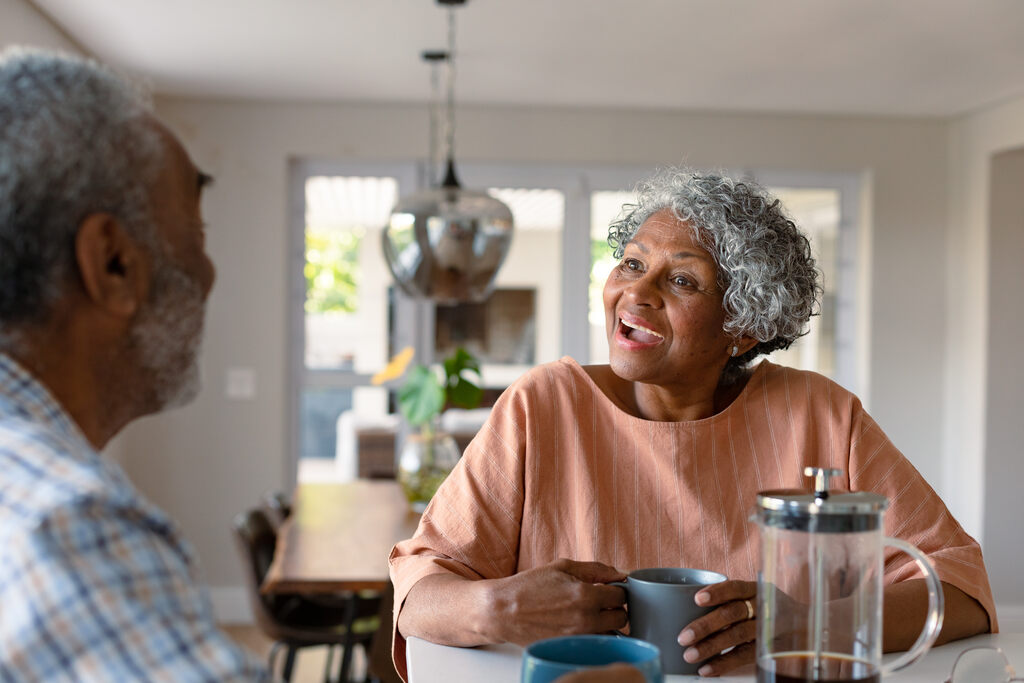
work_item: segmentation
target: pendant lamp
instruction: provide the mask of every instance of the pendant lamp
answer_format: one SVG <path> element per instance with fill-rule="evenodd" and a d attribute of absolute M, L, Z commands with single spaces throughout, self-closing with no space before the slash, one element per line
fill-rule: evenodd
<path fill-rule="evenodd" d="M 513 232 L 513 218 L 508 206 L 484 192 L 463 188 L 457 178 L 454 155 L 454 103 L 455 7 L 464 4 L 465 0 L 438 0 L 438 4 L 446 5 L 448 10 L 447 94 L 446 117 L 446 174 L 439 186 L 401 198 L 392 210 L 389 223 L 383 232 L 383 252 L 396 282 L 403 291 L 412 296 L 430 298 L 440 303 L 477 302 L 486 299 L 493 288 L 495 277 L 508 252 Z M 425 59 L 436 59 L 445 53 L 425 53 Z"/>

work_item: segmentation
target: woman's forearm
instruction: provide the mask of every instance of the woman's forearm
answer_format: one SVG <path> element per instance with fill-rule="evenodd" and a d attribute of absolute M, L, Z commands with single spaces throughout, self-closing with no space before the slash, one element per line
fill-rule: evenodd
<path fill-rule="evenodd" d="M 472 581 L 456 575 L 446 574 L 434 574 L 426 577 L 416 583 L 408 594 L 402 607 L 397 624 L 399 632 L 405 637 L 415 636 L 445 645 L 468 647 L 493 643 L 498 641 L 486 635 L 486 620 L 487 610 L 484 595 L 484 581 Z"/>
<path fill-rule="evenodd" d="M 626 574 L 601 563 L 560 559 L 508 577 L 483 580 L 470 580 L 449 574 L 427 576 L 415 584 L 406 598 L 398 619 L 398 630 L 404 637 L 415 636 L 445 645 L 468 646 L 507 642 L 524 645 L 540 638 L 576 633 L 598 633 L 623 627 L 626 622 L 623 588 L 606 584 L 626 579 Z"/>
<path fill-rule="evenodd" d="M 886 586 L 884 592 L 883 631 L 883 651 L 888 652 L 909 650 L 924 627 L 928 603 L 925 579 L 915 579 Z M 941 631 L 936 644 L 940 644 L 990 631 L 988 614 L 978 602 L 953 585 L 943 582 L 945 614 Z"/>

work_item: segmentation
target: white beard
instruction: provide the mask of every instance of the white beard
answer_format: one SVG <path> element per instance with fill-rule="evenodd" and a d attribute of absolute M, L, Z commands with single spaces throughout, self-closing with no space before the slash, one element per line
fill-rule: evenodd
<path fill-rule="evenodd" d="M 197 396 L 201 386 L 198 363 L 205 312 L 205 301 L 201 287 L 165 255 L 161 254 L 155 264 L 152 290 L 145 307 L 140 312 L 130 334 L 142 375 L 147 386 L 139 387 L 139 393 L 146 396 L 154 411 L 178 407 L 188 404 Z"/>

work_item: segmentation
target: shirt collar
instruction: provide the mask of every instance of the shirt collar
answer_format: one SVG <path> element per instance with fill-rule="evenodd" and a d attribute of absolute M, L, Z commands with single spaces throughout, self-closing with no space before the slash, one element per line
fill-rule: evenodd
<path fill-rule="evenodd" d="M 89 445 L 89 450 L 94 450 L 80 429 L 48 389 L 27 370 L 7 354 L 0 352 L 0 415 L 16 415 L 44 425 L 55 431 L 73 439 L 79 440 Z"/>

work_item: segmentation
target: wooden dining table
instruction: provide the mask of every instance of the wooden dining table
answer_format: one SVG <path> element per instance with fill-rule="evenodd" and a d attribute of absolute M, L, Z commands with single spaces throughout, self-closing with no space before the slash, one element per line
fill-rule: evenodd
<path fill-rule="evenodd" d="M 302 483 L 296 488 L 291 514 L 280 527 L 273 561 L 261 586 L 262 593 L 290 593 L 323 594 L 365 590 L 385 590 L 389 584 L 388 557 L 394 544 L 413 535 L 419 522 L 420 515 L 411 511 L 399 485 L 393 480 L 360 480 L 341 483 Z"/>
<path fill-rule="evenodd" d="M 289 593 L 347 596 L 343 599 L 354 600 L 355 591 L 374 591 L 379 593 L 381 633 L 388 637 L 375 637 L 370 648 L 368 666 L 374 677 L 385 683 L 401 683 L 392 665 L 390 651 L 390 628 L 393 593 L 389 579 L 388 557 L 394 544 L 413 535 L 419 522 L 420 515 L 411 511 L 398 483 L 393 480 L 358 480 L 342 483 L 300 483 L 294 494 L 291 513 L 280 526 L 273 560 L 261 586 L 261 591 L 268 594 Z"/>

